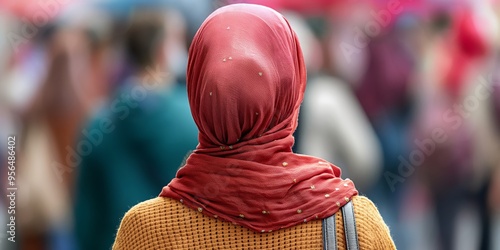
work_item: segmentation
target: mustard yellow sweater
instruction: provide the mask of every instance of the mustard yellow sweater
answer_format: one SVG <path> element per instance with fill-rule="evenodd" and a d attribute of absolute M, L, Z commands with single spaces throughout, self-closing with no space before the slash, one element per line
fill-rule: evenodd
<path fill-rule="evenodd" d="M 113 247 L 114 250 L 161 249 L 318 249 L 322 249 L 323 245 L 322 238 L 322 221 L 318 220 L 305 223 L 289 228 L 283 229 L 269 233 L 258 233 L 237 225 L 206 216 L 199 212 L 188 208 L 179 202 L 171 199 L 158 197 L 138 204 L 129 210 L 125 215 L 118 230 Z M 356 196 L 352 199 L 354 207 L 360 249 L 378 249 L 385 250 L 396 249 L 387 227 L 374 204 L 367 197 Z M 341 250 L 345 249 L 344 229 L 341 210 L 336 215 L 336 230 L 338 249 Z"/>

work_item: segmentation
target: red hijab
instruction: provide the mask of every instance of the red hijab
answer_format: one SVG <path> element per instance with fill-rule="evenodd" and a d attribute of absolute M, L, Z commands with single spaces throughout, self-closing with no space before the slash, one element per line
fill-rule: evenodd
<path fill-rule="evenodd" d="M 162 191 L 160 196 L 173 198 L 206 215 L 232 222 L 260 232 L 267 232 L 293 226 L 311 220 L 325 218 L 333 214 L 357 193 L 352 181 L 340 179 L 341 169 L 319 158 L 295 154 L 291 150 L 294 140 L 292 134 L 296 129 L 299 109 L 306 86 L 306 71 L 298 39 L 283 16 L 270 8 L 249 4 L 235 4 L 218 9 L 207 18 L 196 34 L 190 49 L 187 76 L 188 96 L 193 117 L 199 129 L 199 144 L 172 181 Z"/>

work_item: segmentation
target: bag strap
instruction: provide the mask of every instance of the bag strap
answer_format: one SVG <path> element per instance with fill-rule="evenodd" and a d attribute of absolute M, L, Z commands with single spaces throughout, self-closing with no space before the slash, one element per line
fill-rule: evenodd
<path fill-rule="evenodd" d="M 347 204 L 342 207 L 343 218 L 344 222 L 344 226 L 346 241 L 347 249 L 350 250 L 359 250 L 358 235 L 357 236 L 356 224 L 353 205 L 351 200 Z"/>
<path fill-rule="evenodd" d="M 336 224 L 335 219 L 335 214 L 327 218 L 323 219 L 322 228 L 324 250 L 337 250 L 336 232 L 335 225 Z"/>
<path fill-rule="evenodd" d="M 347 204 L 342 207 L 343 220 L 347 250 L 359 250 L 359 246 L 355 219 L 353 206 L 351 200 Z M 337 250 L 336 234 L 335 223 L 335 214 L 327 218 L 323 219 L 322 224 L 322 230 L 324 246 L 324 250 Z"/>

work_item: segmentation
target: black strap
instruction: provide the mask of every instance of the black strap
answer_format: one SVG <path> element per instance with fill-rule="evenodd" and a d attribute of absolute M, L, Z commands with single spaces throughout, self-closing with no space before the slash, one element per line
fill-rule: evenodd
<path fill-rule="evenodd" d="M 336 233 L 335 224 L 335 214 L 327 218 L 323 219 L 322 228 L 323 237 L 324 249 L 327 250 L 337 250 Z"/>
<path fill-rule="evenodd" d="M 350 250 L 359 250 L 358 237 L 356 229 L 356 224 L 352 202 L 353 201 L 349 201 L 347 204 L 342 207 L 343 218 L 344 222 L 344 226 L 346 241 L 347 249 Z"/>
<path fill-rule="evenodd" d="M 346 244 L 348 250 L 359 250 L 358 238 L 356 228 L 356 224 L 354 215 L 354 211 L 352 201 L 350 201 L 342 207 L 342 212 L 343 216 Z M 323 219 L 322 226 L 322 230 L 324 246 L 324 250 L 337 250 L 336 234 L 335 221 L 335 214 L 327 218 Z"/>

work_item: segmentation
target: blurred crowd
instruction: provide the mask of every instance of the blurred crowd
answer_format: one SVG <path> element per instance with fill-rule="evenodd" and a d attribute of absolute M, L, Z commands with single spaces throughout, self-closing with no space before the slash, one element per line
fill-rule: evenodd
<path fill-rule="evenodd" d="M 361 194 L 374 201 L 389 227 L 398 249 L 500 249 L 500 0 L 388 0 L 351 1 L 329 0 L 146 0 L 64 0 L 8 1 L 0 1 L 0 135 L 0 181 L 4 195 L 0 196 L 0 225 L 8 225 L 9 217 L 7 136 L 16 136 L 15 182 L 17 189 L 15 214 L 16 242 L 21 249 L 110 249 L 122 215 L 135 204 L 158 195 L 197 144 L 197 129 L 191 117 L 185 86 L 188 47 L 199 26 L 212 11 L 227 4 L 242 2 L 266 5 L 282 12 L 299 37 L 308 69 L 308 84 L 295 137 L 294 151 L 323 158 L 341 167 L 344 177 L 352 178 Z M 0 233 L 0 249 L 15 249 L 6 226 Z"/>

